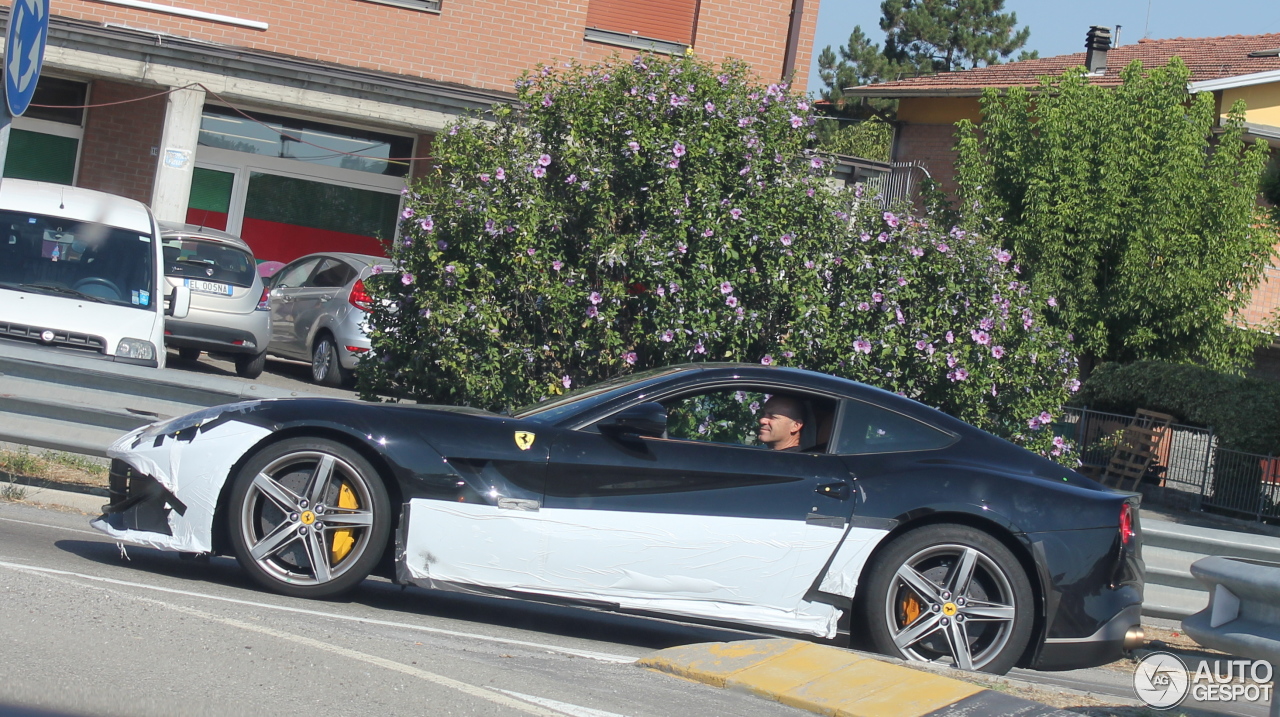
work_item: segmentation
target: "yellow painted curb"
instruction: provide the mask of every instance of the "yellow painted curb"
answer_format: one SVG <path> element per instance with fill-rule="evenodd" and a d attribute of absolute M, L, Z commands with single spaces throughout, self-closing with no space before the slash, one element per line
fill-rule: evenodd
<path fill-rule="evenodd" d="M 789 639 L 766 639 L 726 643 L 710 643 L 682 646 L 660 651 L 638 661 L 639 665 L 719 687 L 736 688 L 795 707 L 826 715 L 842 717 L 921 717 L 983 691 L 981 687 L 965 682 L 864 657 L 842 649 Z"/>

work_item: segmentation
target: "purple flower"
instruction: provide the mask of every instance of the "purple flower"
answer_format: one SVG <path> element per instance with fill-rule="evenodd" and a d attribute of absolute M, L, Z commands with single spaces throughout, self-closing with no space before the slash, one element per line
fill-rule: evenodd
<path fill-rule="evenodd" d="M 739 302 L 738 298 L 735 296 L 728 296 L 726 299 L 726 304 L 730 307 L 737 307 Z"/>
<path fill-rule="evenodd" d="M 720 285 L 720 289 L 723 294 L 728 294 L 732 292 L 733 288 L 730 282 L 726 281 Z"/>
<path fill-rule="evenodd" d="M 545 107 L 550 107 L 553 103 L 550 95 L 545 95 L 541 103 Z"/>
<path fill-rule="evenodd" d="M 549 166 L 552 160 L 551 156 L 548 154 L 542 154 L 539 158 L 537 162 L 540 166 L 544 167 Z"/>
<path fill-rule="evenodd" d="M 678 168 L 680 164 L 679 159 L 674 159 L 674 158 L 668 162 L 666 166 L 673 169 Z"/>
<path fill-rule="evenodd" d="M 536 248 L 532 247 L 528 247 L 526 251 L 529 256 L 534 256 L 536 253 Z"/>
<path fill-rule="evenodd" d="M 1077 379 L 1073 379 L 1067 384 L 1067 388 L 1072 392 L 1078 392 L 1081 386 L 1081 382 Z"/>
<path fill-rule="evenodd" d="M 595 318 L 598 314 L 598 310 L 596 306 L 592 305 L 587 307 L 586 311 L 586 315 L 590 318 Z"/>
<path fill-rule="evenodd" d="M 883 294 L 878 291 L 874 291 L 871 296 L 873 303 L 880 303 L 883 299 Z"/>
<path fill-rule="evenodd" d="M 869 354 L 872 347 L 871 343 L 861 338 L 854 341 L 853 345 L 854 351 Z"/>
<path fill-rule="evenodd" d="M 425 232 L 431 232 L 434 228 L 433 216 L 429 215 L 418 222 L 420 227 Z"/>
<path fill-rule="evenodd" d="M 401 281 L 403 285 L 407 286 L 413 283 L 415 278 L 413 274 L 405 272 L 401 277 Z"/>
<path fill-rule="evenodd" d="M 571 378 L 567 375 L 562 377 L 561 383 L 565 389 L 571 388 L 572 382 Z"/>
<path fill-rule="evenodd" d="M 915 344 L 915 348 L 918 350 L 924 350 L 928 344 L 925 340 L 918 340 Z"/>
<path fill-rule="evenodd" d="M 682 242 L 676 245 L 677 251 L 682 254 L 687 253 L 687 245 Z"/>
<path fill-rule="evenodd" d="M 954 341 L 954 335 L 952 331 L 948 331 L 945 335 L 945 338 L 948 344 L 953 343 Z"/>
<path fill-rule="evenodd" d="M 716 109 L 714 104 L 708 100 L 704 106 L 705 111 L 709 113 L 714 113 Z"/>
<path fill-rule="evenodd" d="M 979 324 L 979 328 L 985 331 L 990 331 L 994 326 L 994 320 L 988 317 L 980 320 Z"/>
<path fill-rule="evenodd" d="M 702 234 L 703 237 L 708 238 L 714 236 L 714 231 L 708 227 Z"/>
<path fill-rule="evenodd" d="M 1065 439 L 1060 436 L 1055 436 L 1052 442 L 1055 447 L 1059 449 L 1065 448 Z"/>
<path fill-rule="evenodd" d="M 951 368 L 955 367 L 959 360 L 952 354 L 947 354 L 946 359 L 947 367 Z"/>
<path fill-rule="evenodd" d="M 990 342 L 990 336 L 986 332 L 979 330 L 971 331 L 971 339 L 980 345 L 988 345 Z"/>
<path fill-rule="evenodd" d="M 634 141 L 630 141 L 628 144 L 628 148 L 634 153 L 638 153 L 640 146 L 638 142 Z"/>
<path fill-rule="evenodd" d="M 1053 418 L 1051 414 L 1047 412 L 1042 412 L 1038 417 L 1041 423 L 1045 425 L 1052 423 Z"/>
<path fill-rule="evenodd" d="M 765 366 L 772 365 L 774 360 L 772 356 L 767 354 L 761 358 L 760 363 Z"/>
<path fill-rule="evenodd" d="M 706 350 L 701 340 L 699 340 L 696 344 L 694 348 L 694 352 L 700 354 L 705 354 Z"/>
<path fill-rule="evenodd" d="M 945 243 L 940 243 L 935 246 L 939 252 L 945 253 L 949 250 L 949 246 Z"/>
<path fill-rule="evenodd" d="M 500 181 L 504 181 L 506 177 L 505 169 L 502 167 L 497 167 L 495 171 L 495 178 Z"/>
<path fill-rule="evenodd" d="M 1057 298 L 1050 296 L 1047 301 L 1048 306 L 1053 307 L 1057 307 L 1058 303 L 1056 299 Z"/>
<path fill-rule="evenodd" d="M 634 365 L 637 360 L 637 356 L 636 352 L 631 351 L 623 353 L 623 358 L 625 362 L 629 365 Z"/>
<path fill-rule="evenodd" d="M 590 303 L 594 305 L 599 305 L 602 301 L 602 296 L 597 292 L 594 291 L 590 293 L 589 298 Z"/>
<path fill-rule="evenodd" d="M 866 311 L 870 310 L 870 304 L 866 302 L 861 302 L 857 305 L 857 309 L 861 311 Z"/>
<path fill-rule="evenodd" d="M 456 267 L 452 264 L 444 266 L 445 273 L 453 273 L 456 271 Z"/>
<path fill-rule="evenodd" d="M 1005 349 L 1001 346 L 997 345 L 992 348 L 992 354 L 994 358 L 999 359 L 1003 358 L 1005 354 Z"/>
<path fill-rule="evenodd" d="M 780 242 L 785 246 L 791 246 L 793 242 L 793 238 L 791 234 L 785 234 L 780 238 Z"/>
<path fill-rule="evenodd" d="M 736 220 L 740 219 L 743 213 L 742 209 L 734 208 L 729 211 L 732 219 Z"/>
<path fill-rule="evenodd" d="M 911 247 L 909 250 L 910 255 L 914 257 L 921 257 L 924 255 L 924 251 L 917 247 Z"/>
<path fill-rule="evenodd" d="M 674 338 L 674 331 L 670 330 L 666 330 L 660 335 L 660 339 L 665 342 L 671 342 Z"/>
<path fill-rule="evenodd" d="M 823 167 L 823 160 L 819 157 L 813 157 L 811 161 L 811 167 L 816 169 Z"/>
<path fill-rule="evenodd" d="M 382 274 L 384 270 L 382 266 L 376 265 L 371 269 L 371 274 L 378 275 Z"/>
<path fill-rule="evenodd" d="M 533 175 L 538 178 L 545 177 L 546 171 L 542 166 L 538 166 L 533 169 Z"/>
<path fill-rule="evenodd" d="M 750 125 L 754 120 L 754 118 L 748 117 L 743 117 L 738 120 L 738 124 L 740 128 L 744 128 Z"/>
<path fill-rule="evenodd" d="M 1041 427 L 1041 423 L 1038 418 L 1034 417 L 1028 420 L 1028 425 L 1031 430 L 1035 431 L 1039 431 Z"/>
<path fill-rule="evenodd" d="M 487 183 L 490 179 L 490 175 L 486 173 L 479 174 L 479 178 L 482 183 Z"/>
<path fill-rule="evenodd" d="M 563 266 L 563 262 L 559 260 L 554 260 L 551 265 L 553 269 L 557 272 L 561 270 Z"/>
<path fill-rule="evenodd" d="M 799 117 L 795 115 L 792 115 L 789 120 L 792 128 L 799 128 L 803 124 L 803 120 Z"/>
<path fill-rule="evenodd" d="M 686 146 L 679 142 L 676 142 L 673 147 L 672 152 L 675 157 L 681 157 L 685 156 L 686 152 Z"/>
<path fill-rule="evenodd" d="M 401 219 L 406 220 L 414 216 L 414 211 L 412 207 L 405 207 L 401 214 Z"/>
<path fill-rule="evenodd" d="M 669 289 L 670 293 L 674 294 L 678 292 L 681 288 L 679 284 L 673 282 L 669 284 Z"/>
<path fill-rule="evenodd" d="M 897 217 L 891 212 L 887 211 L 883 213 L 883 219 L 891 228 L 895 228 L 899 226 L 899 221 Z"/>
<path fill-rule="evenodd" d="M 1006 263 L 1011 260 L 1011 255 L 1008 251 L 1002 250 L 998 250 L 995 254 L 995 258 L 1001 263 Z"/>
<path fill-rule="evenodd" d="M 962 367 L 956 369 L 954 373 L 955 377 L 954 380 L 961 381 L 966 380 L 969 376 L 969 372 Z"/>
<path fill-rule="evenodd" d="M 437 247 L 439 251 L 444 251 L 449 247 L 448 243 L 444 240 L 437 240 Z"/>

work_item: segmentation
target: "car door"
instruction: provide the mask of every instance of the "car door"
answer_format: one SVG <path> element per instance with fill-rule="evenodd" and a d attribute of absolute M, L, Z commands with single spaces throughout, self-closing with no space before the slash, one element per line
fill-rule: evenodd
<path fill-rule="evenodd" d="M 748 409 L 762 402 L 743 390 L 721 392 L 721 408 L 745 394 L 729 421 L 708 415 L 682 416 L 678 404 L 691 396 L 666 399 L 672 417 L 668 437 L 611 437 L 592 426 L 562 432 L 550 447 L 545 499 L 541 511 L 546 521 L 546 563 L 543 569 L 548 593 L 615 603 L 625 608 L 728 621 L 823 636 L 833 636 L 839 612 L 830 605 L 807 601 L 813 586 L 845 534 L 852 507 L 850 481 L 844 461 L 826 453 L 774 451 L 729 440 L 753 434 L 755 419 Z"/>
<path fill-rule="evenodd" d="M 312 349 L 311 342 L 317 327 L 326 309 L 326 304 L 338 294 L 349 280 L 354 278 L 356 270 L 340 259 L 333 257 L 323 257 L 316 269 L 302 285 L 293 292 L 295 320 L 291 339 L 300 355 L 309 358 Z"/>
<path fill-rule="evenodd" d="M 319 263 L 320 257 L 312 256 L 299 259 L 282 268 L 273 278 L 269 301 L 271 307 L 272 329 L 271 349 L 273 353 L 295 357 L 307 357 L 301 353 L 295 325 L 297 320 L 296 297 Z"/>

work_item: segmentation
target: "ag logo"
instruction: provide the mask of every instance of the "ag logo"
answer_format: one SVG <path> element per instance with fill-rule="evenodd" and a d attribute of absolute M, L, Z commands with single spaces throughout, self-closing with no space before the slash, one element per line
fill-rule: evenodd
<path fill-rule="evenodd" d="M 529 450 L 532 446 L 536 437 L 532 432 L 518 431 L 514 435 L 514 439 L 516 444 L 520 450 Z"/>
<path fill-rule="evenodd" d="M 1154 709 L 1161 710 L 1169 709 L 1180 704 L 1187 695 L 1189 688 L 1189 678 L 1185 664 L 1178 656 L 1165 652 L 1153 652 L 1142 658 L 1136 665 L 1133 680 L 1135 692 L 1138 698 Z"/>

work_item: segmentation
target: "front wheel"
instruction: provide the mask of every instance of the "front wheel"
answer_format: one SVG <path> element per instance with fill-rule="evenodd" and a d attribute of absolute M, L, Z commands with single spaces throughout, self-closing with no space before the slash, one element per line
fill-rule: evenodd
<path fill-rule="evenodd" d="M 1020 563 L 1007 547 L 987 533 L 967 526 L 940 524 L 926 526 L 904 534 L 889 545 L 871 569 L 862 606 L 871 641 L 877 651 L 904 659 L 947 663 L 961 669 L 1003 674 L 1012 668 L 1028 646 L 1033 626 L 1034 603 L 1031 585 Z"/>
<path fill-rule="evenodd" d="M 268 446 L 249 460 L 237 476 L 232 490 L 227 517 L 232 550 L 240 564 L 259 584 L 280 594 L 309 598 L 331 597 L 350 589 L 366 578 L 382 556 L 390 534 L 390 507 L 387 492 L 375 469 L 359 454 L 343 444 L 321 439 L 293 438 Z"/>

